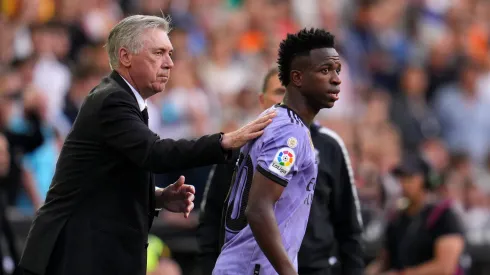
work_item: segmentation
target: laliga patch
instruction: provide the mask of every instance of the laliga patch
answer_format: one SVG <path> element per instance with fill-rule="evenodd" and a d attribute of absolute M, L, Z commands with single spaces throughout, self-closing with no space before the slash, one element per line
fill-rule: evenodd
<path fill-rule="evenodd" d="M 287 175 L 293 166 L 294 162 L 296 161 L 296 157 L 295 153 L 291 148 L 285 147 L 283 148 L 278 150 L 272 162 L 269 166 L 269 170 L 274 173 L 278 175 L 285 176 Z"/>
<path fill-rule="evenodd" d="M 296 138 L 292 137 L 290 137 L 287 141 L 287 143 L 288 147 L 293 148 L 297 147 L 297 143 L 298 143 Z"/>

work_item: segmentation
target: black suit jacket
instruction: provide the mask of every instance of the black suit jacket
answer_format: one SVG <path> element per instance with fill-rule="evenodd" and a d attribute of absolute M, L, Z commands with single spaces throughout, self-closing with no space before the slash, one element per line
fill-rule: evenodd
<path fill-rule="evenodd" d="M 122 77 L 113 71 L 110 76 L 103 79 L 101 83 L 91 91 L 83 104 L 71 131 L 67 137 L 58 160 L 56 171 L 44 204 L 36 214 L 30 230 L 20 264 L 22 268 L 40 275 L 49 274 L 92 275 L 96 274 L 113 275 L 144 275 L 146 271 L 146 256 L 147 236 L 154 214 L 154 184 L 151 172 L 162 173 L 174 170 L 225 162 L 225 155 L 219 142 L 220 134 L 201 137 L 195 141 L 161 139 L 147 127 L 134 95 Z"/>

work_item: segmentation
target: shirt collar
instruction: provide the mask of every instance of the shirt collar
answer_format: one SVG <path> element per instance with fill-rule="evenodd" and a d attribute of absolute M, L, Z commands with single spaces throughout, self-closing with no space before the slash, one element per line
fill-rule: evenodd
<path fill-rule="evenodd" d="M 140 109 L 140 111 L 143 111 L 147 106 L 146 99 L 145 101 L 136 89 L 125 79 L 121 75 L 121 77 L 128 85 L 135 96 L 137 100 L 138 105 Z"/>

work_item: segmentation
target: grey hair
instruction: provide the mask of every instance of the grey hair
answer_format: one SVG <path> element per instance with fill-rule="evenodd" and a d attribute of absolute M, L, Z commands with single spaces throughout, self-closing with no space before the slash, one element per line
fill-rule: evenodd
<path fill-rule="evenodd" d="M 146 15 L 132 15 L 121 20 L 118 24 L 114 26 L 110 32 L 107 43 L 105 46 L 107 50 L 111 69 L 116 69 L 119 65 L 119 56 L 118 52 L 121 47 L 128 49 L 131 53 L 138 54 L 141 49 L 142 49 L 144 42 L 140 37 L 145 30 L 157 28 L 161 29 L 169 33 L 170 31 L 170 17 L 162 17 Z"/>

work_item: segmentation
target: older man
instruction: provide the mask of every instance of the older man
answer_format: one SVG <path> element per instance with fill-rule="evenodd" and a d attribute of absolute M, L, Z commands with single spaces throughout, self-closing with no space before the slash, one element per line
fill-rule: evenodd
<path fill-rule="evenodd" d="M 163 173 L 168 171 L 224 162 L 230 150 L 242 146 L 246 141 L 260 136 L 275 114 L 268 114 L 232 133 L 205 136 L 195 141 L 161 139 L 147 128 L 148 115 L 145 99 L 164 90 L 173 64 L 171 57 L 173 49 L 168 37 L 169 21 L 159 17 L 135 15 L 124 19 L 113 28 L 108 39 L 107 48 L 113 72 L 92 90 L 82 106 L 71 132 L 67 137 L 58 161 L 56 172 L 45 202 L 34 219 L 20 264 L 27 274 L 72 275 L 144 275 L 146 271 L 146 256 L 147 236 L 157 209 L 164 207 L 170 211 L 181 212 L 188 216 L 193 207 L 194 186 L 184 185 L 184 178 L 180 177 L 177 182 L 164 189 L 155 189 L 152 172 Z"/>

